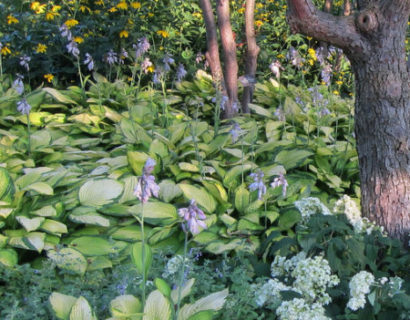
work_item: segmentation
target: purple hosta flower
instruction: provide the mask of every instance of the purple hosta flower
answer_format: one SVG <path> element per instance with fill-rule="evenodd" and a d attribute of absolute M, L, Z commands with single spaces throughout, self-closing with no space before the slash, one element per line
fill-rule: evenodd
<path fill-rule="evenodd" d="M 240 136 L 245 132 L 240 128 L 239 124 L 235 122 L 232 129 L 231 128 L 230 132 L 232 139 L 232 143 L 236 143 L 238 141 L 239 137 Z"/>
<path fill-rule="evenodd" d="M 175 61 L 170 55 L 166 54 L 165 55 L 163 59 L 164 69 L 165 72 L 167 72 L 171 70 L 170 64 L 174 64 Z"/>
<path fill-rule="evenodd" d="M 118 58 L 117 53 L 115 53 L 111 48 L 106 55 L 105 57 L 105 61 L 111 66 L 116 63 L 118 62 Z"/>
<path fill-rule="evenodd" d="M 281 107 L 280 107 L 275 110 L 274 114 L 278 119 L 280 121 L 286 121 L 286 117 L 284 113 L 284 112 Z"/>
<path fill-rule="evenodd" d="M 25 55 L 21 57 L 20 58 L 20 62 L 19 64 L 28 71 L 29 71 L 30 67 L 29 69 L 29 63 L 31 60 L 31 58 L 29 56 Z"/>
<path fill-rule="evenodd" d="M 325 101 L 323 96 L 319 91 L 317 85 L 316 87 L 310 88 L 308 90 L 311 94 L 312 100 L 314 105 L 317 106 L 327 105 L 327 101 Z"/>
<path fill-rule="evenodd" d="M 194 199 L 192 199 L 188 208 L 184 208 L 178 209 L 178 212 L 179 216 L 185 220 L 186 225 L 185 227 L 185 224 L 182 225 L 185 232 L 187 231 L 186 226 L 194 236 L 200 232 L 198 227 L 200 227 L 205 230 L 208 226 L 202 221 L 206 219 L 206 217 L 202 210 L 197 207 L 196 202 Z"/>
<path fill-rule="evenodd" d="M 20 74 L 16 74 L 16 79 L 13 83 L 12 88 L 14 88 L 20 96 L 24 91 L 24 84 L 23 82 L 24 76 Z"/>
<path fill-rule="evenodd" d="M 145 203 L 153 196 L 158 197 L 160 187 L 155 183 L 155 177 L 151 174 L 153 171 L 156 163 L 152 158 L 148 158 L 144 166 L 142 176 L 138 178 L 137 186 L 134 191 L 134 195 L 143 203 Z"/>
<path fill-rule="evenodd" d="M 159 84 L 161 81 L 161 77 L 163 76 L 163 72 L 160 68 L 156 68 L 158 69 L 155 69 L 153 76 L 153 83 L 155 84 Z"/>
<path fill-rule="evenodd" d="M 280 71 L 285 69 L 283 68 L 278 60 L 277 60 L 273 62 L 269 65 L 269 67 L 271 71 L 275 76 L 278 80 L 280 77 Z"/>
<path fill-rule="evenodd" d="M 242 75 L 244 76 L 240 76 L 238 79 L 244 87 L 247 87 L 252 86 L 256 84 L 256 80 L 255 77 L 248 75 Z"/>
<path fill-rule="evenodd" d="M 179 64 L 177 70 L 177 81 L 179 82 L 186 76 L 187 72 L 185 69 L 183 64 Z"/>
<path fill-rule="evenodd" d="M 60 33 L 62 37 L 67 38 L 68 41 L 71 41 L 73 39 L 72 34 L 68 27 L 66 26 L 68 25 L 63 24 L 59 29 Z"/>
<path fill-rule="evenodd" d="M 3 47 L 3 45 L 0 41 L 0 57 L 1 55 L 1 51 Z"/>
<path fill-rule="evenodd" d="M 228 96 L 224 95 L 222 95 L 220 105 L 221 110 L 225 110 L 226 104 L 227 104 L 229 99 Z"/>
<path fill-rule="evenodd" d="M 327 86 L 331 85 L 330 84 L 330 81 L 332 73 L 332 66 L 329 64 L 325 63 L 321 71 L 321 75 L 322 81 L 324 81 L 326 85 Z"/>
<path fill-rule="evenodd" d="M 30 112 L 31 108 L 30 104 L 28 104 L 27 100 L 24 98 L 18 102 L 17 103 L 17 109 L 20 113 L 24 115 L 28 115 Z"/>
<path fill-rule="evenodd" d="M 197 64 L 201 63 L 204 59 L 204 55 L 200 52 L 199 51 L 196 55 L 196 57 L 195 61 Z"/>
<path fill-rule="evenodd" d="M 94 68 L 94 61 L 92 57 L 89 53 L 86 53 L 85 56 L 84 64 L 86 64 L 89 71 L 92 71 Z"/>
<path fill-rule="evenodd" d="M 291 63 L 291 64 L 296 67 L 299 68 L 303 65 L 304 60 L 300 55 L 298 51 L 292 46 L 291 46 L 287 55 L 287 59 L 292 62 Z"/>
<path fill-rule="evenodd" d="M 135 50 L 135 54 L 137 60 L 139 58 L 150 49 L 150 44 L 147 38 L 145 37 L 143 37 L 139 39 L 137 44 L 135 45 L 134 43 L 133 47 Z"/>
<path fill-rule="evenodd" d="M 258 190 L 258 199 L 261 200 L 266 193 L 267 188 L 266 187 L 263 180 L 264 174 L 260 169 L 259 171 L 255 173 L 251 173 L 250 176 L 254 181 L 249 187 L 250 190 L 253 191 Z"/>
<path fill-rule="evenodd" d="M 127 51 L 123 48 L 122 48 L 120 53 L 119 58 L 118 60 L 119 64 L 124 64 L 124 60 L 129 56 Z"/>
<path fill-rule="evenodd" d="M 276 187 L 282 186 L 282 194 L 284 198 L 286 196 L 287 186 L 288 188 L 288 183 L 283 174 L 279 174 L 279 177 L 276 177 L 272 183 L 271 182 L 271 187 L 274 188 L 278 188 Z"/>
<path fill-rule="evenodd" d="M 145 74 L 147 74 L 149 70 L 147 69 L 153 65 L 149 58 L 147 57 L 146 57 L 141 64 L 141 68 Z"/>
<path fill-rule="evenodd" d="M 325 62 L 326 56 L 327 56 L 326 52 L 327 52 L 326 48 L 322 46 L 320 46 L 320 47 L 316 49 L 316 55 L 317 59 L 322 66 Z"/>
<path fill-rule="evenodd" d="M 73 40 L 69 42 L 66 47 L 69 53 L 71 53 L 75 58 L 79 58 L 79 56 L 80 52 L 78 48 L 78 44 L 74 41 Z"/>
<path fill-rule="evenodd" d="M 235 113 L 239 112 L 239 106 L 237 101 L 234 101 L 232 105 L 232 109 Z"/>
<path fill-rule="evenodd" d="M 324 116 L 332 114 L 331 113 L 328 108 L 324 107 L 326 108 L 322 108 L 320 112 L 320 116 Z"/>

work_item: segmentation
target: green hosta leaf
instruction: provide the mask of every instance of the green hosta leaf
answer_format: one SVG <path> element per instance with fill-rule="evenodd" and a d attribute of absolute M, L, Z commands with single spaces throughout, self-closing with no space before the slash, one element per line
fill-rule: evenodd
<path fill-rule="evenodd" d="M 107 257 L 103 256 L 94 256 L 96 257 L 91 257 L 87 258 L 89 264 L 87 268 L 87 271 L 101 270 L 102 269 L 108 268 L 112 268 L 112 262 Z"/>
<path fill-rule="evenodd" d="M 75 105 L 78 104 L 67 95 L 63 93 L 62 92 L 52 88 L 43 88 L 43 90 L 49 94 L 56 100 L 61 103 L 68 104 L 73 104 Z"/>
<path fill-rule="evenodd" d="M 58 235 L 63 233 L 67 233 L 68 232 L 67 227 L 66 225 L 60 222 L 49 219 L 47 219 L 42 223 L 41 228 L 42 230 L 49 233 Z"/>
<path fill-rule="evenodd" d="M 272 113 L 268 110 L 262 107 L 255 104 L 250 103 L 248 104 L 250 109 L 250 110 L 254 112 L 259 115 L 269 118 L 272 118 Z"/>
<path fill-rule="evenodd" d="M 275 158 L 275 162 L 282 164 L 285 168 L 287 170 L 294 168 L 303 164 L 306 159 L 307 158 L 313 154 L 313 152 L 309 150 L 303 149 L 298 149 L 294 148 L 296 149 L 287 150 L 283 150 L 279 152 Z"/>
<path fill-rule="evenodd" d="M 154 290 L 156 291 L 151 292 L 147 298 L 146 303 L 144 309 L 144 315 L 143 320 L 172 320 L 172 307 L 170 303 L 159 290 Z"/>
<path fill-rule="evenodd" d="M 141 216 L 142 210 L 143 208 L 144 215 L 144 219 L 149 223 L 153 225 L 168 225 L 173 223 L 179 219 L 175 206 L 166 203 L 158 202 L 148 202 L 143 205 L 139 204 L 130 208 L 129 210 L 133 215 Z"/>
<path fill-rule="evenodd" d="M 216 201 L 205 189 L 196 187 L 191 185 L 180 183 L 182 184 L 178 184 L 178 185 L 181 189 L 185 197 L 189 200 L 193 199 L 200 205 L 209 213 L 213 213 L 215 210 L 217 205 Z"/>
<path fill-rule="evenodd" d="M 226 191 L 222 184 L 218 181 L 214 180 L 210 180 L 206 181 L 207 180 L 202 180 L 201 182 L 204 186 L 211 194 L 213 196 L 221 203 L 223 204 L 227 204 L 228 198 L 228 196 Z"/>
<path fill-rule="evenodd" d="M 134 319 L 134 317 L 138 315 L 143 315 L 140 313 L 142 308 L 140 301 L 132 295 L 122 295 L 117 297 L 110 302 L 110 312 L 113 317 L 118 317 L 122 319 L 125 318 L 129 319 L 130 318 Z"/>
<path fill-rule="evenodd" d="M 134 196 L 134 191 L 136 187 L 138 180 L 138 178 L 134 176 L 128 176 L 130 177 L 126 177 L 122 182 L 124 185 L 124 191 L 118 202 L 121 203 L 137 199 L 136 198 L 135 194 Z"/>
<path fill-rule="evenodd" d="M 7 267 L 13 267 L 17 264 L 18 260 L 18 256 L 15 250 L 11 249 L 0 249 L 0 264 Z"/>
<path fill-rule="evenodd" d="M 195 278 L 192 278 L 187 281 L 184 284 L 181 289 L 180 297 L 181 299 L 182 300 L 190 294 L 192 290 L 192 288 L 195 282 Z M 175 305 L 178 301 L 178 297 L 179 291 L 178 293 L 179 288 L 178 287 L 171 291 L 171 299 Z"/>
<path fill-rule="evenodd" d="M 182 171 L 195 172 L 199 172 L 199 168 L 198 166 L 191 163 L 185 162 L 181 162 L 177 164 Z"/>
<path fill-rule="evenodd" d="M 178 316 L 178 320 L 188 320 L 190 317 L 199 312 L 208 310 L 212 310 L 216 311 L 222 308 L 228 295 L 228 289 L 221 290 L 223 291 L 216 292 L 205 297 L 200 299 L 192 304 L 187 304 L 182 307 Z"/>
<path fill-rule="evenodd" d="M 30 135 L 30 146 L 32 149 L 33 150 L 39 149 L 43 147 L 49 147 L 51 140 L 51 136 L 49 132 L 45 130 L 39 130 Z"/>
<path fill-rule="evenodd" d="M 213 319 L 214 311 L 208 310 L 204 311 L 202 311 L 197 313 L 190 317 L 189 318 L 188 320 L 211 320 Z"/>
<path fill-rule="evenodd" d="M 239 165 L 234 167 L 227 172 L 224 177 L 223 182 L 224 186 L 228 187 L 229 188 L 234 187 L 237 182 L 237 177 L 243 173 L 244 174 L 248 171 L 252 169 L 255 165 L 251 164 L 246 164 L 242 165 Z"/>
<path fill-rule="evenodd" d="M 166 297 L 170 297 L 171 295 L 171 289 L 167 282 L 160 278 L 155 278 L 154 281 L 154 283 L 158 290 Z"/>
<path fill-rule="evenodd" d="M 45 195 L 53 195 L 53 188 L 48 184 L 44 182 L 36 182 L 32 184 L 31 184 L 24 188 L 24 190 L 36 191 L 37 193 Z"/>
<path fill-rule="evenodd" d="M 62 294 L 57 292 L 53 292 L 49 297 L 49 301 L 51 305 L 52 310 L 54 311 L 55 315 L 58 319 L 65 320 L 69 319 L 70 312 L 73 306 L 77 300 L 75 297 L 67 295 Z"/>
<path fill-rule="evenodd" d="M 100 180 L 89 180 L 80 188 L 79 193 L 79 199 L 81 204 L 85 206 L 99 207 L 111 203 L 122 193 L 123 189 L 123 185 L 119 182 L 115 180 L 111 179 L 102 179 Z"/>
<path fill-rule="evenodd" d="M 148 154 L 142 152 L 134 151 L 128 151 L 127 154 L 127 159 L 129 164 L 137 176 L 141 176 L 142 174 L 145 163 L 149 157 Z"/>
<path fill-rule="evenodd" d="M 218 240 L 210 243 L 206 246 L 205 250 L 215 254 L 220 254 L 226 251 L 231 251 L 241 246 L 243 241 L 242 239 L 235 239 L 233 240 L 228 242 L 226 241 Z"/>
<path fill-rule="evenodd" d="M 166 227 L 159 227 L 152 229 L 152 232 L 149 238 L 149 244 L 151 244 L 153 245 L 159 242 L 172 236 L 178 229 L 179 228 L 168 226 L 164 226 Z"/>
<path fill-rule="evenodd" d="M 207 231 L 203 231 L 194 237 L 194 241 L 198 243 L 203 245 L 208 244 L 214 241 L 219 239 L 218 235 L 212 232 Z"/>
<path fill-rule="evenodd" d="M 0 200 L 3 201 L 7 201 L 7 202 L 12 200 L 12 197 L 15 191 L 15 189 L 13 181 L 8 172 L 5 168 L 0 167 Z"/>
<path fill-rule="evenodd" d="M 51 206 L 46 206 L 39 209 L 31 212 L 31 214 L 32 214 L 43 217 L 56 217 L 58 214 L 55 208 Z"/>
<path fill-rule="evenodd" d="M 159 194 L 159 196 L 163 201 L 168 203 L 175 198 L 180 196 L 181 194 L 182 196 L 182 190 L 171 180 L 163 180 L 159 185 L 160 189 Z"/>
<path fill-rule="evenodd" d="M 23 239 L 23 242 L 32 250 L 34 250 L 40 253 L 44 248 L 45 235 L 44 233 L 36 232 L 30 232 L 32 233 L 28 233 Z"/>
<path fill-rule="evenodd" d="M 88 302 L 84 297 L 80 296 L 76 301 L 72 307 L 70 314 L 70 320 L 97 320 L 97 318 L 91 308 Z"/>
<path fill-rule="evenodd" d="M 110 235 L 113 239 L 117 240 L 130 241 L 134 242 L 136 241 L 140 241 L 142 237 L 141 234 L 141 226 L 134 225 L 130 225 L 128 226 L 122 227 L 117 230 Z M 145 239 L 150 234 L 152 229 L 144 224 Z"/>
<path fill-rule="evenodd" d="M 78 207 L 71 212 L 73 213 L 69 215 L 69 219 L 74 222 L 78 223 L 82 223 L 90 225 L 95 225 L 99 226 L 106 227 L 110 226 L 110 220 L 103 216 L 99 214 L 95 211 L 95 208 L 87 207 Z"/>
<path fill-rule="evenodd" d="M 70 242 L 70 245 L 80 252 L 86 256 L 93 256 L 106 255 L 110 254 L 115 253 L 116 249 L 115 247 L 115 243 L 109 241 L 103 238 L 99 237 L 88 236 L 84 236 L 75 239 Z"/>
<path fill-rule="evenodd" d="M 141 274 L 144 272 L 146 277 L 152 264 L 152 251 L 149 245 L 147 244 L 144 245 L 145 251 L 145 264 L 143 264 L 142 257 L 142 248 L 143 250 L 142 242 L 137 242 L 132 246 L 131 253 L 131 257 L 133 262 L 137 269 Z"/>
<path fill-rule="evenodd" d="M 289 229 L 295 225 L 296 223 L 300 221 L 301 217 L 301 216 L 298 210 L 295 209 L 291 209 L 280 215 L 278 223 L 279 227 L 283 230 Z"/>
<path fill-rule="evenodd" d="M 66 270 L 82 275 L 84 274 L 87 268 L 87 261 L 83 255 L 78 251 L 71 248 L 64 248 L 58 251 L 54 250 L 49 250 L 47 254 L 50 259 L 60 268 Z"/>
<path fill-rule="evenodd" d="M 247 189 L 245 185 L 240 185 L 235 191 L 235 207 L 238 211 L 243 213 L 248 206 L 249 206 L 250 200 L 250 193 Z"/>
<path fill-rule="evenodd" d="M 38 229 L 45 219 L 46 218 L 40 217 L 33 218 L 31 219 L 24 216 L 17 216 L 16 219 L 25 229 L 28 232 L 34 231 Z"/>

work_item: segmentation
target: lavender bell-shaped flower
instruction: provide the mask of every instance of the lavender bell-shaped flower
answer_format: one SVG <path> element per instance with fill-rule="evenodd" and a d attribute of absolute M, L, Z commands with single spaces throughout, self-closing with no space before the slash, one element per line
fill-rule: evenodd
<path fill-rule="evenodd" d="M 144 166 L 142 176 L 138 178 L 137 186 L 134 191 L 134 195 L 143 203 L 146 203 L 153 196 L 158 197 L 159 193 L 159 186 L 155 182 L 155 177 L 151 173 L 153 172 L 156 162 L 152 158 L 148 158 Z"/>
<path fill-rule="evenodd" d="M 278 178 L 277 176 L 271 184 L 272 189 L 273 188 L 278 188 L 276 187 L 282 186 L 282 194 L 284 198 L 286 196 L 287 186 L 288 188 L 288 183 L 283 174 L 281 173 L 280 173 Z"/>
<path fill-rule="evenodd" d="M 186 232 L 188 228 L 190 232 L 194 235 L 198 234 L 200 232 L 199 229 L 200 226 L 203 230 L 204 229 L 208 228 L 204 221 L 206 217 L 202 210 L 197 207 L 196 202 L 194 199 L 192 199 L 188 208 L 184 208 L 178 209 L 178 213 L 180 217 L 184 219 L 184 224 L 182 225 L 185 232 Z"/>
<path fill-rule="evenodd" d="M 133 47 L 135 50 L 135 54 L 137 60 L 140 57 L 149 50 L 150 46 L 150 44 L 146 37 L 143 37 L 138 40 L 138 44 L 136 46 L 134 43 Z"/>
<path fill-rule="evenodd" d="M 266 187 L 263 180 L 264 174 L 260 169 L 259 171 L 255 173 L 251 173 L 250 176 L 254 181 L 249 187 L 249 190 L 252 191 L 258 190 L 258 200 L 262 200 L 263 197 L 266 193 L 267 188 Z"/>
<path fill-rule="evenodd" d="M 18 73 L 16 75 L 16 81 L 15 79 L 12 85 L 12 88 L 16 90 L 19 95 L 21 95 L 24 91 L 24 84 L 23 82 L 24 76 Z"/>
<path fill-rule="evenodd" d="M 92 71 L 94 68 L 94 61 L 92 57 L 89 53 L 86 53 L 85 56 L 84 64 L 86 64 L 89 71 Z"/>
<path fill-rule="evenodd" d="M 28 115 L 29 114 L 32 107 L 31 106 L 24 97 L 23 99 L 18 102 L 17 103 L 17 109 L 20 113 L 24 115 Z"/>

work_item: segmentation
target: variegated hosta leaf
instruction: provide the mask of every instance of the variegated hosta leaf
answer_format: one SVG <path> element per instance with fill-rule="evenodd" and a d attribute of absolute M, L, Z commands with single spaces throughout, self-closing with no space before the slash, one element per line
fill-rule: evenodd
<path fill-rule="evenodd" d="M 135 297 L 132 295 L 122 295 L 117 297 L 110 302 L 110 311 L 112 316 L 115 317 L 131 317 L 140 314 L 141 310 L 141 304 L 139 300 Z"/>
<path fill-rule="evenodd" d="M 56 317 L 59 319 L 63 320 L 67 320 L 69 317 L 72 307 L 77 300 L 78 299 L 72 296 L 62 294 L 57 292 L 53 292 L 49 297 L 49 301 L 54 312 Z"/>
<path fill-rule="evenodd" d="M 119 182 L 115 180 L 111 179 L 103 179 L 99 180 L 89 180 L 80 188 L 79 193 L 79 199 L 81 204 L 85 206 L 98 207 L 111 203 L 118 197 L 119 197 L 123 190 L 123 185 Z"/>
<path fill-rule="evenodd" d="M 182 300 L 183 299 L 190 294 L 191 291 L 194 283 L 195 283 L 195 278 L 192 278 L 185 282 L 181 289 L 181 295 L 180 299 Z M 171 300 L 172 300 L 174 304 L 177 304 L 178 298 L 178 292 L 179 288 L 177 287 L 176 289 L 172 290 L 171 295 Z"/>
<path fill-rule="evenodd" d="M 172 307 L 170 303 L 159 290 L 154 290 L 156 291 L 151 292 L 147 298 L 145 305 L 144 311 L 144 315 L 143 320 L 171 320 L 172 314 Z"/>
<path fill-rule="evenodd" d="M 48 256 L 59 268 L 74 272 L 83 275 L 87 268 L 87 261 L 83 255 L 78 251 L 71 248 L 64 248 L 58 251 L 53 250 L 49 250 L 47 254 Z"/>
<path fill-rule="evenodd" d="M 97 320 L 97 318 L 91 308 L 88 302 L 84 297 L 80 296 L 76 301 L 73 306 L 70 313 L 70 320 Z"/>

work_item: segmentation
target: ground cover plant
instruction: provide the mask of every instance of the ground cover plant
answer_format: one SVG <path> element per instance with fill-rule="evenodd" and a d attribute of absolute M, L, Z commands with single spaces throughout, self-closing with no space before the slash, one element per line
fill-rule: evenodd
<path fill-rule="evenodd" d="M 268 1 L 256 3 L 257 40 L 261 50 L 250 113 L 223 120 L 224 98 L 204 66 L 205 30 L 196 24 L 201 18 L 200 6 L 194 1 L 121 1 L 116 2 L 92 1 L 31 2 L 15 1 L 2 3 L 0 111 L 0 317 L 6 319 L 307 319 L 408 319 L 410 315 L 410 255 L 399 241 L 389 238 L 381 227 L 360 216 L 360 193 L 358 160 L 355 143 L 351 72 L 348 60 L 332 47 L 325 57 L 314 40 L 291 34 L 284 20 L 286 2 Z M 241 2 L 233 2 L 231 9 L 239 59 L 243 59 L 243 41 L 240 37 L 244 10 Z M 247 85 L 239 83 L 239 95 Z M 336 13 L 342 4 L 337 2 L 333 8 Z"/>

